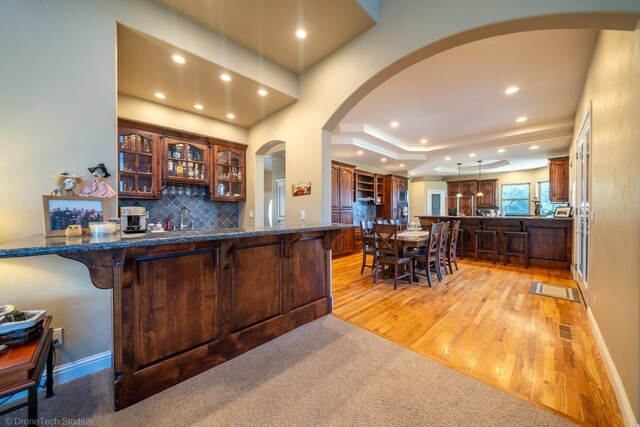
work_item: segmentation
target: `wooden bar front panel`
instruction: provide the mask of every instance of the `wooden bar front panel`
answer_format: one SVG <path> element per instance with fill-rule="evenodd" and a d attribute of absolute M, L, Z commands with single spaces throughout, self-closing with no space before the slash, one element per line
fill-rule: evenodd
<path fill-rule="evenodd" d="M 105 264 L 90 270 L 92 277 L 112 277 L 114 294 L 114 346 L 115 408 L 121 409 L 226 361 L 291 330 L 331 312 L 332 302 L 330 292 L 330 248 L 338 232 L 331 230 L 204 242 L 187 243 L 125 249 L 109 257 L 113 261 L 109 267 Z M 82 262 L 84 256 L 73 256 Z"/>

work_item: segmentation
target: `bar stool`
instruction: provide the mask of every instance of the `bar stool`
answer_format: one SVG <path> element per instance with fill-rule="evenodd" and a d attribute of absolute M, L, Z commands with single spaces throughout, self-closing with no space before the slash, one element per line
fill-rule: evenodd
<path fill-rule="evenodd" d="M 509 256 L 515 256 L 522 257 L 524 260 L 525 269 L 529 267 L 529 258 L 530 260 L 529 249 L 528 232 L 525 228 L 523 231 L 504 231 L 504 265 L 507 265 L 508 263 Z M 523 250 L 514 250 L 513 243 L 519 242 L 518 241 L 522 242 L 524 247 Z M 521 245 L 517 245 L 518 247 Z"/>
<path fill-rule="evenodd" d="M 495 264 L 498 259 L 498 231 L 494 230 L 478 229 L 475 232 L 475 258 L 478 262 L 480 252 L 485 253 L 491 253 L 493 257 L 493 263 Z M 493 244 L 491 249 L 481 249 L 480 242 L 480 237 L 483 237 L 484 243 L 486 248 L 487 237 L 492 237 Z"/>
<path fill-rule="evenodd" d="M 464 256 L 466 256 L 466 249 L 465 245 L 466 239 L 465 233 L 468 231 L 462 228 L 458 228 L 458 232 L 457 245 L 458 243 L 457 252 L 462 260 L 463 258 L 464 260 Z"/>

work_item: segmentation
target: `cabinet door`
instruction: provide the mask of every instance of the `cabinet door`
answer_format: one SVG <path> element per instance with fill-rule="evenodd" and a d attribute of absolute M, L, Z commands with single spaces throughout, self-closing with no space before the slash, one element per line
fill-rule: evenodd
<path fill-rule="evenodd" d="M 549 198 L 550 202 L 568 202 L 569 196 L 569 157 L 554 158 L 549 159 Z"/>
<path fill-rule="evenodd" d="M 124 126 L 119 126 L 118 133 L 118 193 L 119 197 L 155 199 L 159 197 L 160 172 L 159 167 L 159 135 Z"/>
<path fill-rule="evenodd" d="M 484 195 L 478 198 L 478 208 L 497 208 L 497 179 L 491 179 L 489 180 L 484 180 L 478 181 L 478 187 L 483 194 Z"/>
<path fill-rule="evenodd" d="M 339 170 L 340 174 L 339 185 L 340 190 L 339 191 L 340 209 L 349 209 L 353 207 L 353 182 L 354 170 L 349 168 L 340 167 Z"/>
<path fill-rule="evenodd" d="M 213 178 L 211 181 L 210 190 L 213 199 L 217 200 L 236 201 L 242 201 L 246 199 L 246 176 L 245 159 L 246 151 L 241 149 L 232 148 L 219 145 L 214 145 L 213 150 L 212 172 Z"/>
<path fill-rule="evenodd" d="M 459 187 L 458 182 L 447 182 L 447 195 L 450 196 L 456 196 L 459 190 Z"/>
<path fill-rule="evenodd" d="M 471 195 L 475 196 L 477 192 L 477 189 L 476 180 L 467 180 L 465 181 L 461 181 L 460 186 L 461 184 L 461 190 L 463 195 L 467 196 L 471 196 Z"/>
<path fill-rule="evenodd" d="M 339 167 L 332 165 L 331 168 L 331 209 L 339 209 L 340 197 L 340 185 L 339 187 L 340 174 Z"/>
<path fill-rule="evenodd" d="M 466 216 L 470 216 L 474 215 L 471 208 L 471 198 L 469 197 L 461 197 L 460 200 L 460 213 Z"/>

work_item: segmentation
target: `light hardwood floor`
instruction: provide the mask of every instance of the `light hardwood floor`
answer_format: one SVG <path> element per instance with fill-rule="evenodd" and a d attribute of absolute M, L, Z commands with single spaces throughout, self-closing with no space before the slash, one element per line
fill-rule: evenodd
<path fill-rule="evenodd" d="M 568 271 L 502 265 L 468 260 L 459 261 L 459 271 L 447 276 L 440 283 L 433 275 L 434 287 L 429 289 L 424 277 L 419 284 L 398 283 L 398 289 L 393 291 L 393 279 L 380 280 L 373 286 L 371 268 L 360 274 L 361 253 L 333 260 L 333 314 L 338 317 L 434 359 L 445 365 L 528 401 L 559 413 L 582 425 L 624 426 L 611 384 L 608 379 L 587 318 L 585 306 L 577 303 L 528 294 L 533 280 L 575 288 Z M 569 325 L 572 335 L 570 339 L 560 337 L 559 325 Z"/>

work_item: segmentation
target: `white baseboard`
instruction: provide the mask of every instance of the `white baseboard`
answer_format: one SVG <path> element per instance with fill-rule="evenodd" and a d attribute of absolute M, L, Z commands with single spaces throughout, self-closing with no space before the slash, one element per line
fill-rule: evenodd
<path fill-rule="evenodd" d="M 55 366 L 53 370 L 54 382 L 54 394 L 56 386 L 99 371 L 108 368 L 112 366 L 112 351 L 108 351 L 94 355 L 58 366 Z M 13 395 L 6 403 L 10 403 L 22 398 L 26 398 L 28 392 L 24 391 Z M 40 383 L 44 384 L 46 377 L 46 366 Z"/>
<path fill-rule="evenodd" d="M 603 359 L 604 364 L 610 379 L 620 407 L 625 426 L 630 427 L 640 427 L 633 412 L 631 404 L 627 395 L 620 377 L 596 321 L 591 308 L 587 308 L 587 315 L 593 331 L 595 339 Z"/>

